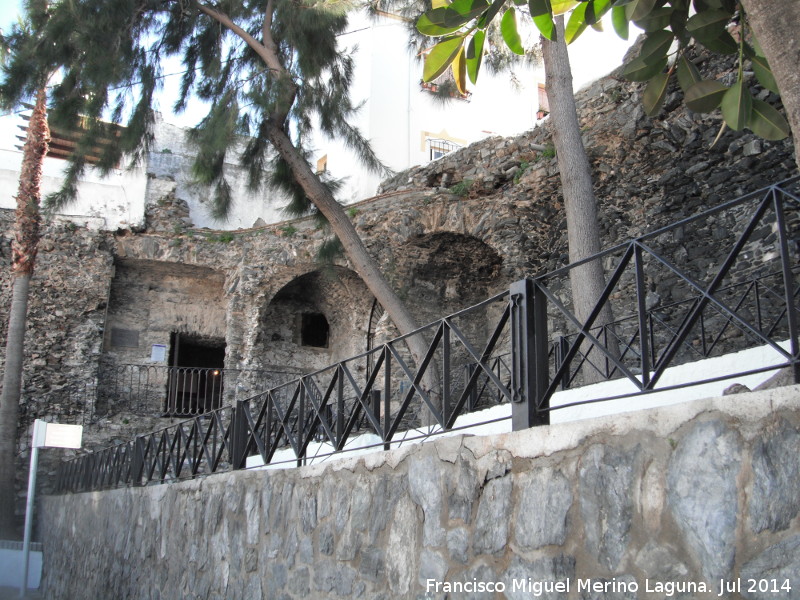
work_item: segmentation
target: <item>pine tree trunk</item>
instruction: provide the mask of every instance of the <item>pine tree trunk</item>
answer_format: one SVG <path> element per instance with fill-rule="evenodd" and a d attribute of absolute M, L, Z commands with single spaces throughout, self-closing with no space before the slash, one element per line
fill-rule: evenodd
<path fill-rule="evenodd" d="M 341 242 L 345 252 L 354 269 L 377 300 L 383 307 L 401 334 L 405 335 L 415 330 L 418 326 L 414 318 L 386 280 L 379 266 L 367 250 L 342 206 L 336 201 L 329 190 L 312 171 L 305 160 L 282 129 L 274 125 L 269 128 L 268 135 L 271 143 L 289 165 L 295 177 L 311 201 L 327 219 L 333 231 Z M 421 365 L 428 348 L 423 336 L 418 334 L 404 339 L 417 366 Z M 422 382 L 424 388 L 439 393 L 435 364 L 431 363 L 425 373 Z M 423 418 L 425 426 L 431 424 L 429 420 Z M 440 401 L 434 403 L 440 406 Z"/>
<path fill-rule="evenodd" d="M 18 416 L 22 381 L 24 350 L 24 336 L 26 324 L 29 284 L 33 272 L 40 234 L 40 189 L 43 161 L 48 149 L 49 135 L 46 113 L 46 94 L 43 87 L 37 95 L 37 101 L 30 120 L 23 156 L 17 199 L 15 237 L 12 247 L 12 269 L 13 283 L 12 302 L 9 317 L 2 395 L 0 399 L 0 537 L 8 539 L 15 535 L 16 526 L 15 511 L 15 483 Z"/>
<path fill-rule="evenodd" d="M 796 0 L 742 0 L 749 24 L 765 55 L 775 78 L 794 138 L 796 164 L 800 167 L 800 148 L 798 140 L 800 140 L 800 38 L 797 33 L 800 29 L 800 2 Z"/>
<path fill-rule="evenodd" d="M 557 41 L 552 42 L 542 38 L 543 57 L 554 144 L 559 168 L 566 214 L 570 263 L 574 263 L 600 252 L 599 224 L 590 166 L 583 144 L 574 96 L 571 69 L 564 34 L 563 16 L 557 16 Z M 574 313 L 584 323 L 606 287 L 602 262 L 597 260 L 570 270 L 570 277 Z M 593 326 L 609 324 L 613 319 L 610 307 L 607 303 Z M 603 378 L 591 368 L 584 366 L 584 382 L 593 382 Z M 598 365 L 603 360 L 603 356 L 595 348 L 589 358 Z M 582 351 L 587 352 L 589 347 L 585 344 Z"/>

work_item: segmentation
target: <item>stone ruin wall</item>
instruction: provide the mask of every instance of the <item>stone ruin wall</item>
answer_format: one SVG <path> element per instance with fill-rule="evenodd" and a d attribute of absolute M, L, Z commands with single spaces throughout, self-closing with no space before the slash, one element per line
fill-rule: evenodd
<path fill-rule="evenodd" d="M 32 287 L 20 438 L 20 465 L 24 464 L 32 419 L 45 415 L 64 422 L 87 420 L 92 414 L 91 397 L 80 388 L 93 386 L 101 357 L 109 355 L 104 328 L 115 263 L 184 265 L 211 270 L 222 285 L 218 304 L 224 308 L 225 366 L 230 369 L 308 368 L 309 353 L 289 344 L 277 364 L 269 352 L 272 337 L 266 340 L 271 302 L 282 289 L 319 270 L 314 254 L 328 234 L 309 220 L 297 220 L 254 229 L 224 232 L 190 228 L 183 200 L 174 197 L 174 185 L 164 181 L 164 200 L 150 207 L 147 231 L 94 232 L 78 224 L 57 220 L 47 226 Z M 382 195 L 347 207 L 357 228 L 394 287 L 425 322 L 453 312 L 507 287 L 514 280 L 554 270 L 566 263 L 566 238 L 557 163 L 553 157 L 532 150 L 532 145 L 549 143 L 548 123 L 513 139 L 490 138 L 423 167 L 404 172 L 383 184 Z M 759 140 L 747 132 L 726 131 L 712 148 L 720 123 L 718 116 L 703 116 L 687 112 L 674 90 L 668 96 L 663 113 L 653 120 L 644 116 L 640 102 L 642 86 L 611 77 L 599 81 L 577 95 L 586 145 L 592 163 L 604 247 L 612 245 L 797 173 L 791 140 L 776 143 Z M 323 352 L 311 357 L 314 366 L 363 351 L 369 308 L 362 291 L 351 285 L 333 286 L 323 293 L 339 298 L 338 304 L 355 308 L 347 326 L 360 331 L 340 353 Z M 103 418 L 87 430 L 87 445 L 94 448 L 164 424 L 166 420 L 123 413 Z M 687 261 L 702 267 L 719 240 L 720 227 L 711 223 L 691 239 L 675 241 Z M 4 298 L 9 298 L 10 234 L 13 214 L 3 210 L 0 279 Z M 711 65 L 701 55 L 696 60 L 702 71 L 717 67 L 733 77 L 730 65 Z M 0 336 L 4 337 L 9 303 L 0 303 Z M 654 296 L 668 298 L 671 285 L 666 281 Z M 382 324 L 382 333 L 390 337 L 392 329 Z"/>
<path fill-rule="evenodd" d="M 718 599 L 720 580 L 726 581 L 721 597 L 736 600 L 778 600 L 796 598 L 800 575 L 800 387 L 794 386 L 494 436 L 461 436 L 316 466 L 280 471 L 249 471 L 220 474 L 181 483 L 46 497 L 43 503 L 44 557 L 43 592 L 48 599 L 99 598 L 166 600 L 175 598 L 292 600 L 301 598 L 430 599 L 544 598 L 554 600 Z M 505 595 L 476 589 L 478 584 L 505 585 Z M 471 582 L 465 593 L 446 593 Z"/>

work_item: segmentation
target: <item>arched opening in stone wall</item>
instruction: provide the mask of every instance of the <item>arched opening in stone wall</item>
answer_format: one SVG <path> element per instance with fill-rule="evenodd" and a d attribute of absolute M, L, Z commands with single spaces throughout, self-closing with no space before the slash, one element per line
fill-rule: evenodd
<path fill-rule="evenodd" d="M 494 249 L 481 240 L 472 236 L 450 232 L 437 232 L 410 237 L 403 249 L 404 270 L 408 272 L 408 298 L 422 322 L 429 322 L 480 302 L 497 290 L 501 282 L 500 273 L 502 258 Z"/>
<path fill-rule="evenodd" d="M 403 248 L 404 268 L 408 288 L 407 301 L 422 325 L 479 304 L 508 285 L 501 274 L 502 258 L 495 249 L 474 236 L 450 232 L 437 232 L 411 237 Z M 450 320 L 451 325 L 458 328 L 476 352 L 482 353 L 498 320 L 498 304 L 467 312 Z M 476 369 L 476 360 L 454 332 L 450 337 L 449 351 L 450 363 L 450 389 L 462 389 Z M 506 353 L 506 344 L 499 343 L 488 364 L 492 365 Z M 507 379 L 507 372 L 497 373 L 503 380 Z"/>
<path fill-rule="evenodd" d="M 285 367 L 307 371 L 319 369 L 364 351 L 367 345 L 369 320 L 374 298 L 358 275 L 346 268 L 335 266 L 305 273 L 285 284 L 272 298 L 263 311 L 259 339 L 260 361 L 264 368 Z"/>

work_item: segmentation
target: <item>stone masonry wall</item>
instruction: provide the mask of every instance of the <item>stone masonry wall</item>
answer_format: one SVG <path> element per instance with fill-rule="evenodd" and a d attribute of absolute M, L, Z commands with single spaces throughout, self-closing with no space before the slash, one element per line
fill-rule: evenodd
<path fill-rule="evenodd" d="M 542 598 L 572 600 L 675 598 L 796 599 L 800 589 L 800 385 L 496 436 L 452 438 L 303 469 L 233 473 L 182 483 L 44 498 L 41 517 L 44 536 L 44 595 L 51 599 L 255 599 L 287 600 L 303 598 Z"/>

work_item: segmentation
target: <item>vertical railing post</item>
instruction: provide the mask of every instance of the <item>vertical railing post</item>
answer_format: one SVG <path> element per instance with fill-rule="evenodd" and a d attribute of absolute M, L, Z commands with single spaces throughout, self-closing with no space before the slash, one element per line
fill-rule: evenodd
<path fill-rule="evenodd" d="M 231 443 L 231 468 L 234 470 L 244 469 L 246 465 L 246 454 L 247 444 L 248 422 L 246 412 L 249 408 L 249 399 L 237 401 L 233 408 L 233 413 L 230 426 L 232 430 L 230 435 Z"/>
<path fill-rule="evenodd" d="M 512 339 L 512 430 L 517 431 L 534 426 L 549 424 L 549 416 L 548 403 L 545 398 L 549 378 L 547 336 L 546 307 L 544 295 L 536 290 L 533 280 L 525 279 L 512 284 L 510 290 L 511 325 Z"/>
<path fill-rule="evenodd" d="M 775 214 L 779 240 L 782 272 L 784 283 L 784 294 L 790 341 L 790 352 L 792 356 L 792 362 L 791 369 L 794 383 L 800 383 L 800 325 L 795 307 L 795 288 L 792 267 L 796 262 L 792 258 L 788 243 L 788 231 L 784 211 L 784 206 L 779 192 L 776 188 L 773 192 Z"/>
<path fill-rule="evenodd" d="M 646 302 L 647 288 L 645 279 L 643 253 L 640 245 L 637 242 L 634 247 L 634 252 L 636 279 L 636 289 L 640 352 L 641 384 L 640 389 L 645 390 L 649 388 L 650 384 L 650 373 L 652 366 L 650 360 L 650 337 L 647 329 L 648 323 L 648 315 Z"/>
<path fill-rule="evenodd" d="M 144 471 L 145 440 L 145 436 L 137 436 L 133 443 L 132 454 L 131 471 L 130 473 L 131 485 L 136 486 L 143 486 L 142 480 Z"/>

